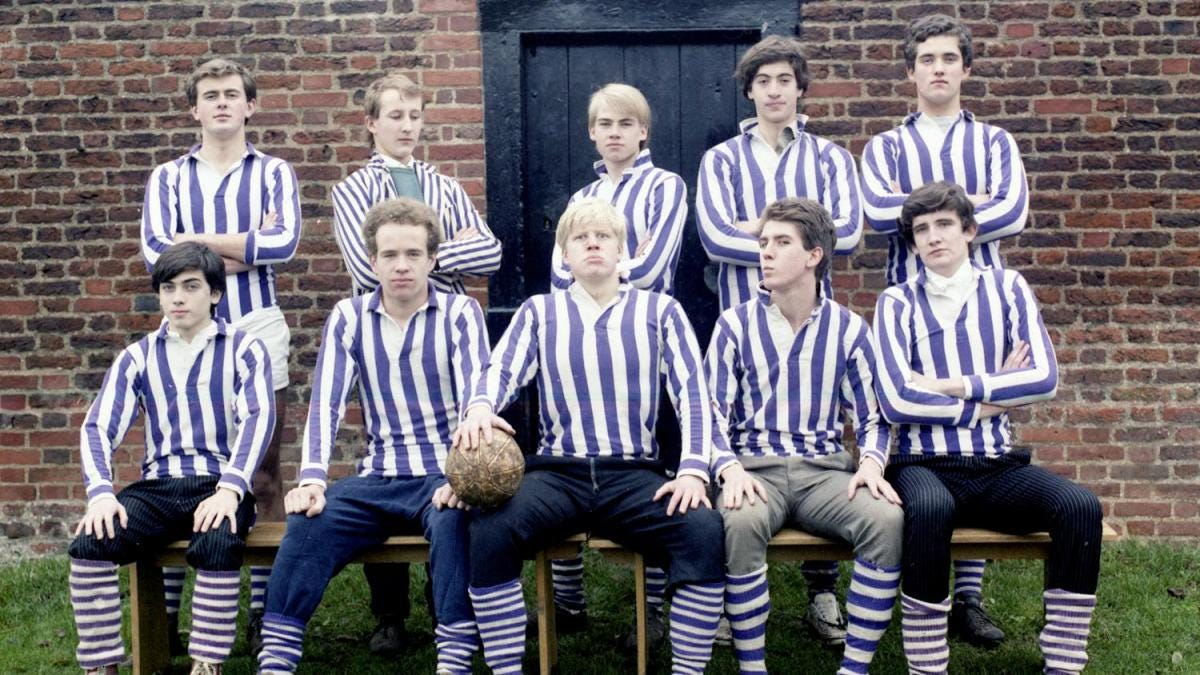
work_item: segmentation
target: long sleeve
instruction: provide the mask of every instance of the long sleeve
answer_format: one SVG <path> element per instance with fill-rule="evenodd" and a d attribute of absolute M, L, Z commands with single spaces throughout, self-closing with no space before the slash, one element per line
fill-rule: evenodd
<path fill-rule="evenodd" d="M 539 324 L 534 305 L 536 299 L 532 298 L 525 301 L 515 314 L 509 326 L 491 353 L 486 371 L 478 380 L 475 392 L 467 407 L 480 403 L 488 403 L 496 413 L 502 410 L 516 398 L 517 392 L 531 380 L 538 371 L 538 340 Z"/>
<path fill-rule="evenodd" d="M 714 452 L 711 461 L 712 476 L 717 476 L 728 463 L 737 460 L 728 440 L 728 421 L 738 396 L 738 391 L 740 376 L 738 372 L 738 349 L 735 337 L 726 317 L 722 316 L 717 322 L 705 356 L 705 370 L 707 375 L 710 394 L 712 398 L 714 420 L 719 432 L 727 438 L 725 444 L 719 443 L 714 437 Z"/>
<path fill-rule="evenodd" d="M 1055 396 L 1058 376 L 1056 358 L 1053 347 L 1041 318 L 1033 293 L 1021 275 L 1012 271 L 1005 271 L 998 291 L 1008 298 L 1004 358 L 1019 339 L 1029 345 L 1030 366 L 1017 370 L 964 376 L 967 388 L 966 395 L 969 400 L 1013 407 L 1050 399 Z"/>
<path fill-rule="evenodd" d="M 139 399 L 144 373 L 142 363 L 134 355 L 135 346 L 126 349 L 120 353 L 106 374 L 100 393 L 92 402 L 81 430 L 81 462 L 85 487 L 89 503 L 100 497 L 113 495 L 111 459 L 114 449 L 119 446 L 138 414 Z"/>
<path fill-rule="evenodd" d="M 231 459 L 223 471 L 218 485 L 230 488 L 242 496 L 250 489 L 252 477 L 261 462 L 272 439 L 275 427 L 275 406 L 271 362 L 265 346 L 260 340 L 247 335 L 243 337 L 242 348 L 236 358 L 236 370 L 234 411 L 237 436 L 231 451 Z"/>
<path fill-rule="evenodd" d="M 687 211 L 687 189 L 681 178 L 673 174 L 654 185 L 648 205 L 649 215 L 647 220 L 649 244 L 641 257 L 633 257 L 636 251 L 629 251 L 630 259 L 622 265 L 628 272 L 628 282 L 636 288 L 656 291 L 669 287 L 678 261 Z"/>
<path fill-rule="evenodd" d="M 275 214 L 275 221 L 270 227 L 258 230 L 252 230 L 247 233 L 244 261 L 250 265 L 262 266 L 286 263 L 294 256 L 300 236 L 301 226 L 301 215 L 296 176 L 291 166 L 285 161 L 270 157 L 264 170 L 268 205 L 266 212 Z"/>
<path fill-rule="evenodd" d="M 457 181 L 443 177 L 436 178 L 444 184 L 445 197 L 451 206 L 450 238 L 440 244 L 438 251 L 438 268 L 439 272 L 472 275 L 490 275 L 499 269 L 501 262 L 502 246 L 478 212 L 465 191 Z M 479 232 L 479 236 L 462 241 L 453 241 L 452 236 L 467 228 L 474 228 Z"/>
<path fill-rule="evenodd" d="M 882 419 L 874 389 L 874 367 L 877 362 L 870 331 L 864 322 L 847 355 L 846 376 L 841 380 L 840 405 L 853 419 L 860 460 L 869 457 L 876 460 L 882 468 L 886 467 L 891 441 L 890 428 Z"/>
<path fill-rule="evenodd" d="M 329 461 L 336 440 L 340 422 L 344 416 L 347 403 L 357 378 L 357 364 L 351 353 L 352 337 L 357 327 L 351 323 L 356 313 L 348 308 L 349 302 L 344 301 L 337 305 L 326 322 L 313 379 L 313 385 L 303 441 L 303 460 L 299 475 L 300 485 L 315 484 L 325 486 Z"/>
<path fill-rule="evenodd" d="M 142 215 L 141 234 L 141 251 L 148 270 L 152 270 L 159 256 L 167 250 L 174 242 L 174 234 L 177 228 L 176 216 L 179 197 L 172 173 L 173 164 L 162 164 L 153 171 L 146 185 Z"/>
<path fill-rule="evenodd" d="M 737 222 L 742 215 L 738 213 L 735 180 L 736 167 L 730 158 L 722 151 L 726 146 L 718 146 L 707 151 L 703 157 L 697 181 L 696 215 L 701 242 L 712 261 L 749 266 L 759 266 L 759 249 L 757 237 L 738 229 Z"/>
<path fill-rule="evenodd" d="M 355 289 L 359 294 L 373 290 L 378 287 L 379 281 L 371 266 L 361 229 L 367 211 L 373 203 L 367 183 L 368 178 L 365 171 L 360 171 L 361 175 L 356 174 L 338 183 L 333 189 L 334 215 L 334 234 L 348 272 L 351 276 Z"/>
<path fill-rule="evenodd" d="M 663 353 L 660 374 L 667 378 L 668 390 L 675 406 L 680 426 L 682 451 L 678 475 L 693 475 L 705 481 L 709 480 L 712 424 L 711 404 L 698 344 L 694 332 L 677 302 L 670 300 L 662 316 Z"/>
<path fill-rule="evenodd" d="M 994 134 L 989 143 L 989 160 L 987 182 L 987 191 L 992 197 L 986 202 L 977 206 L 975 210 L 977 225 L 976 243 L 981 244 L 1020 234 L 1024 228 L 1028 217 L 1029 200 L 1026 176 L 1017 145 L 1012 136 L 1002 129 L 991 127 Z"/>
<path fill-rule="evenodd" d="M 478 381 L 486 371 L 489 353 L 486 323 L 480 305 L 472 298 L 465 296 L 460 310 L 454 318 L 454 340 L 451 345 L 451 365 L 459 390 L 454 393 L 459 406 L 460 419 L 465 413 L 471 394 L 478 386 Z"/>
<path fill-rule="evenodd" d="M 875 334 L 878 340 L 879 354 L 877 361 L 883 368 L 876 372 L 875 389 L 884 418 L 892 424 L 924 424 L 970 427 L 977 421 L 978 407 L 976 403 L 925 390 L 914 385 L 909 356 L 913 338 L 909 330 L 912 307 L 898 297 L 899 291 L 894 287 L 881 294 L 877 303 L 875 319 Z"/>
<path fill-rule="evenodd" d="M 823 204 L 829 212 L 834 223 L 836 236 L 835 253 L 848 254 L 855 250 L 862 236 L 862 202 L 859 191 L 859 180 L 853 157 L 848 151 L 832 143 L 826 143 L 822 156 L 822 168 L 825 173 L 825 189 L 822 199 Z"/>
<path fill-rule="evenodd" d="M 865 218 L 867 222 L 875 231 L 886 234 L 898 234 L 898 222 L 903 204 L 908 195 L 897 190 L 899 183 L 899 150 L 891 133 L 875 135 L 865 147 L 862 157 L 862 168 L 861 181 Z"/>

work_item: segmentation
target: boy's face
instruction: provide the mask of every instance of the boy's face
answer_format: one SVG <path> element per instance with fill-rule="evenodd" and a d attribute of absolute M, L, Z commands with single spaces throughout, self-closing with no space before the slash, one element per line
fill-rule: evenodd
<path fill-rule="evenodd" d="M 778 221 L 767 221 L 763 226 L 759 239 L 760 260 L 764 287 L 772 291 L 782 290 L 794 287 L 804 279 L 813 277 L 817 266 L 824 256 L 823 252 L 819 247 L 811 250 L 805 248 L 802 238 L 795 224 Z"/>
<path fill-rule="evenodd" d="M 379 280 L 382 294 L 389 300 L 403 304 L 409 303 L 423 296 L 427 289 L 428 276 L 437 260 L 426 251 L 427 233 L 424 226 L 391 223 L 381 226 L 376 233 L 377 253 L 369 259 Z"/>
<path fill-rule="evenodd" d="M 206 327 L 211 320 L 211 307 L 220 301 L 221 293 L 212 289 L 200 270 L 188 270 L 161 284 L 158 290 L 160 306 L 171 330 L 190 340 L 199 331 Z"/>
<path fill-rule="evenodd" d="M 204 136 L 219 139 L 228 139 L 243 131 L 247 120 L 251 117 L 256 108 L 256 101 L 246 99 L 243 82 L 240 75 L 232 74 L 222 77 L 208 77 L 196 82 L 197 103 L 191 110 L 194 119 L 200 122 Z"/>
<path fill-rule="evenodd" d="M 753 78 L 748 96 L 754 103 L 758 120 L 777 125 L 788 125 L 796 118 L 800 96 L 804 93 L 799 88 L 793 68 L 787 60 L 765 64 L 758 68 Z"/>
<path fill-rule="evenodd" d="M 916 84 L 918 99 L 922 106 L 941 111 L 948 106 L 957 108 L 960 95 L 962 82 L 970 76 L 970 68 L 964 66 L 958 43 L 958 37 L 951 35 L 939 35 L 928 38 L 917 46 L 917 53 L 914 67 L 908 71 L 908 78 Z"/>
<path fill-rule="evenodd" d="M 914 217 L 912 226 L 914 243 L 913 247 L 925 267 L 946 278 L 954 274 L 968 258 L 971 243 L 976 233 L 975 227 L 964 229 L 958 214 L 952 210 L 943 210 Z"/>
<path fill-rule="evenodd" d="M 379 118 L 367 118 L 366 125 L 373 137 L 376 150 L 386 156 L 404 163 L 408 163 L 419 140 L 423 125 L 423 111 L 421 98 L 405 98 L 397 89 L 387 89 L 380 94 Z"/>
<path fill-rule="evenodd" d="M 589 137 L 595 144 L 596 150 L 605 161 L 614 164 L 624 164 L 634 159 L 640 150 L 641 144 L 648 136 L 648 129 L 631 114 L 622 114 L 607 106 L 600 106 L 595 121 L 589 130 Z"/>
<path fill-rule="evenodd" d="M 606 224 L 581 223 L 576 225 L 563 246 L 563 258 L 575 279 L 582 281 L 598 282 L 607 280 L 618 275 L 618 263 L 621 256 L 623 245 L 615 231 Z"/>

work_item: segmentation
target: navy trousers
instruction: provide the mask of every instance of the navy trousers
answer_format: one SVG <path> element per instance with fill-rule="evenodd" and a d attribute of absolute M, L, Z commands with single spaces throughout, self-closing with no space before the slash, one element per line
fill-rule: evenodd
<path fill-rule="evenodd" d="M 100 539 L 82 532 L 69 546 L 69 555 L 75 559 L 113 562 L 121 566 L 148 557 L 170 542 L 186 539 L 190 540 L 186 553 L 188 564 L 195 568 L 210 571 L 234 571 L 240 569 L 247 535 L 255 520 L 255 498 L 250 492 L 245 493 L 235 516 L 238 531 L 230 531 L 228 520 L 204 533 L 193 533 L 193 513 L 200 503 L 214 494 L 219 478 L 215 476 L 194 476 L 190 477 L 143 480 L 129 485 L 117 495 L 118 502 L 127 510 L 128 524 L 123 528 L 116 522 L 116 538 Z"/>
<path fill-rule="evenodd" d="M 414 478 L 384 478 L 372 476 L 352 476 L 339 481 L 326 492 L 327 503 L 323 512 L 311 519 L 300 513 L 289 515 L 287 530 L 274 564 L 267 592 L 266 611 L 306 623 L 315 611 L 330 580 L 351 560 L 363 551 L 393 535 L 421 533 L 430 543 L 430 566 L 433 584 L 433 604 L 440 623 L 475 620 L 467 592 L 468 570 L 468 518 L 463 510 L 447 508 L 438 511 L 431 503 L 432 493 L 446 481 L 440 475 Z"/>
<path fill-rule="evenodd" d="M 649 463 L 607 458 L 560 458 L 531 456 L 526 459 L 526 473 L 515 496 L 497 509 L 475 513 L 470 525 L 471 553 L 471 585 L 477 589 L 505 583 L 518 577 L 523 560 L 548 545 L 585 530 L 666 564 L 671 588 L 683 584 L 717 582 L 724 580 L 724 535 L 721 517 L 715 510 L 702 506 L 682 514 L 666 515 L 667 496 L 655 503 L 651 497 L 666 481 L 662 474 L 649 468 Z"/>
<path fill-rule="evenodd" d="M 902 557 L 902 588 L 906 595 L 930 603 L 942 602 L 948 594 L 951 536 L 955 526 L 981 527 L 1015 535 L 1048 530 L 1052 546 L 1047 564 L 1046 588 L 1095 595 L 1098 581 L 1102 532 L 1102 511 L 1098 499 L 1090 491 L 1043 468 L 1031 465 L 1028 451 L 1014 451 L 997 458 L 950 456 L 893 456 L 885 473 L 903 501 L 905 528 Z"/>

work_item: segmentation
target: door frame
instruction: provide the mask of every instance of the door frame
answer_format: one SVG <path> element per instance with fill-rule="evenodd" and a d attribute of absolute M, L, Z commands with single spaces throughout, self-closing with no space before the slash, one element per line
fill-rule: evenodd
<path fill-rule="evenodd" d="M 478 0 L 482 40 L 487 220 L 503 247 L 502 267 L 489 280 L 488 325 L 493 341 L 501 335 L 516 308 L 528 297 L 525 280 L 523 204 L 524 184 L 523 85 L 521 67 L 522 52 L 529 38 L 550 33 L 604 33 L 672 31 L 758 31 L 762 34 L 798 35 L 801 0 L 739 0 L 717 4 L 709 0 L 623 0 L 616 2 L 573 0 Z"/>

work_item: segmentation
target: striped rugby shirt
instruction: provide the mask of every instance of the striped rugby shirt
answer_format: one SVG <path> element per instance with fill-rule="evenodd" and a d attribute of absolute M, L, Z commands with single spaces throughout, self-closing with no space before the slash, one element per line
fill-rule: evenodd
<path fill-rule="evenodd" d="M 885 468 L 891 433 L 880 415 L 873 388 L 875 355 L 871 333 L 864 319 L 832 300 L 822 298 L 801 330 L 794 332 L 787 319 L 771 303 L 771 293 L 760 286 L 756 299 L 725 311 L 717 322 L 705 361 L 711 390 L 721 416 L 728 421 L 730 444 L 739 455 L 816 457 L 843 451 L 843 412 L 852 417 L 860 456 L 873 458 Z"/>
<path fill-rule="evenodd" d="M 145 414 L 145 455 L 142 465 L 143 480 L 195 476 L 220 476 L 219 484 L 242 494 L 249 490 L 251 478 L 272 438 L 275 419 L 270 359 L 261 340 L 229 326 L 218 317 L 212 333 L 194 338 L 208 340 L 191 365 L 185 381 L 175 381 L 168 356 L 167 341 L 180 339 L 169 333 L 166 319 L 159 329 L 121 351 L 106 374 L 101 391 L 90 406 L 80 435 L 83 475 L 89 501 L 113 493 L 111 458 L 140 412 Z"/>
<path fill-rule="evenodd" d="M 216 316 L 232 322 L 259 309 L 276 306 L 274 265 L 285 263 L 293 257 L 300 237 L 301 215 L 295 173 L 286 161 L 264 154 L 249 144 L 241 162 L 223 176 L 213 198 L 205 200 L 197 171 L 199 145 L 195 146 L 184 156 L 156 167 L 147 184 L 142 218 L 141 249 L 148 269 L 152 270 L 159 256 L 173 244 L 175 233 L 204 234 L 248 234 L 243 258 L 252 269 L 228 275 L 226 291 L 217 305 Z M 269 212 L 277 215 L 271 227 L 262 229 L 262 222 Z"/>
<path fill-rule="evenodd" d="M 435 289 L 443 292 L 464 293 L 462 275 L 490 275 L 500 267 L 501 245 L 477 211 L 466 192 L 455 179 L 441 175 L 433 165 L 417 160 L 412 160 L 423 194 L 423 200 L 440 218 L 442 241 L 437 252 L 437 267 L 428 277 Z M 333 188 L 335 236 L 353 283 L 353 291 L 357 296 L 378 288 L 379 282 L 370 264 L 362 233 L 362 224 L 368 210 L 377 203 L 398 197 L 389 168 L 382 156 L 376 152 L 365 166 L 341 181 Z M 478 229 L 480 236 L 464 241 L 451 241 L 456 233 L 469 228 Z"/>
<path fill-rule="evenodd" d="M 607 457 L 654 460 L 659 455 L 654 435 L 662 378 L 675 405 L 681 428 L 682 452 L 678 475 L 689 474 L 708 481 L 713 425 L 711 404 L 696 337 L 680 305 L 668 296 L 621 285 L 613 302 L 601 308 L 577 283 L 563 292 L 536 295 L 524 301 L 493 351 L 488 368 L 478 382 L 471 404 L 486 402 L 497 412 L 513 402 L 519 389 L 538 375 L 540 437 L 538 454 L 562 457 Z"/>
<path fill-rule="evenodd" d="M 621 276 L 636 288 L 669 294 L 673 291 L 673 275 L 678 264 L 685 220 L 687 215 L 687 190 L 681 176 L 653 165 L 649 148 L 639 152 L 632 167 L 625 171 L 608 201 L 625 217 L 626 233 L 625 250 L 630 259 L 620 262 Z M 610 184 L 605 163 L 597 160 L 594 167 L 599 179 L 576 192 L 569 203 L 585 198 L 603 196 L 603 188 Z M 566 289 L 574 280 L 563 262 L 561 248 L 555 245 L 551 264 L 552 287 Z M 651 243 L 643 256 L 632 258 L 640 244 L 649 237 Z"/>
<path fill-rule="evenodd" d="M 836 144 L 803 130 L 808 117 L 800 114 L 793 129 L 795 137 L 784 150 L 773 173 L 769 175 L 756 158 L 753 149 L 758 123 L 755 117 L 741 122 L 741 134 L 708 150 L 703 157 L 697 182 L 697 219 L 701 241 L 710 259 L 718 263 L 718 294 L 722 311 L 753 299 L 761 277 L 757 236 L 741 231 L 735 224 L 740 221 L 756 221 L 769 204 L 785 197 L 808 198 L 820 203 L 829 211 L 835 226 L 836 236 L 835 253 L 846 254 L 854 251 L 862 235 L 862 218 L 857 171 L 851 154 Z M 827 297 L 831 295 L 831 274 L 821 281 Z"/>
<path fill-rule="evenodd" d="M 879 355 L 875 388 L 883 416 L 897 428 L 899 454 L 1000 456 L 1012 449 L 1008 414 L 979 419 L 979 403 L 1015 406 L 1051 399 L 1055 395 L 1058 375 L 1056 357 L 1030 288 L 1020 274 L 1012 270 L 975 268 L 976 285 L 951 325 L 942 323 L 933 314 L 924 287 L 926 276 L 924 269 L 904 284 L 887 288 L 878 299 L 874 322 Z M 927 391 L 912 384 L 912 371 L 940 379 L 962 377 L 967 397 L 961 399 Z M 1031 365 L 1021 370 L 999 372 L 1017 339 L 1029 344 Z"/>
<path fill-rule="evenodd" d="M 486 365 L 488 352 L 486 326 L 479 304 L 469 296 L 436 292 L 431 285 L 428 302 L 401 326 L 385 311 L 380 290 L 340 301 L 327 320 L 315 372 L 303 444 L 304 457 L 299 476 L 301 484 L 325 484 L 329 461 L 351 392 L 356 383 L 363 413 L 366 454 L 359 463 L 359 476 L 412 477 L 441 474 L 469 389 L 479 370 Z"/>
<path fill-rule="evenodd" d="M 975 216 L 978 226 L 972 260 L 982 267 L 1002 268 L 999 239 L 1020 234 L 1026 225 L 1029 199 L 1025 172 L 1015 140 L 1003 129 L 976 121 L 973 114 L 964 110 L 950 128 L 936 156 L 917 127 L 918 113 L 910 114 L 899 127 L 874 136 L 864 149 L 862 160 L 862 187 L 866 220 L 874 230 L 890 235 L 886 277 L 889 285 L 901 284 L 914 276 L 923 266 L 898 233 L 898 222 L 904 201 L 915 189 L 931 182 L 946 180 L 962 186 L 968 194 L 991 194 L 991 200 L 976 207 Z"/>

